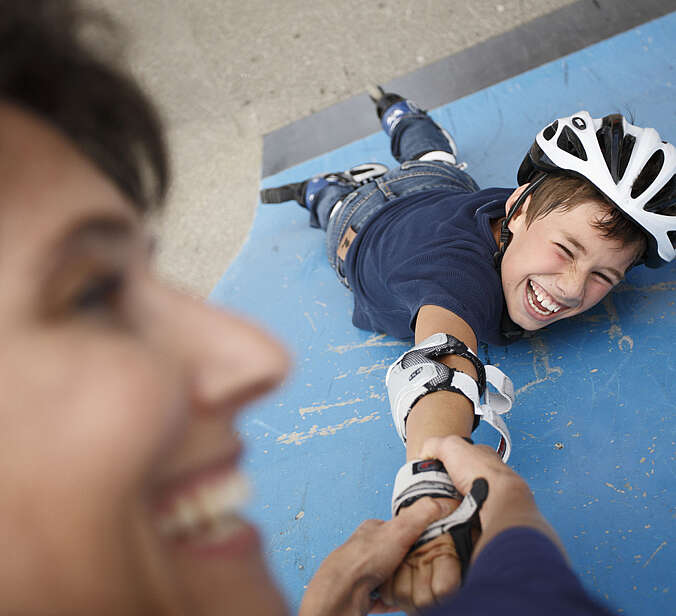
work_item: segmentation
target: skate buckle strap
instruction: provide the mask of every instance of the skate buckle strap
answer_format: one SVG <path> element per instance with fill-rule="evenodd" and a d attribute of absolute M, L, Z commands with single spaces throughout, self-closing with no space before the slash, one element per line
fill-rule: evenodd
<path fill-rule="evenodd" d="M 461 571 L 463 578 L 470 562 L 473 545 L 471 534 L 472 528 L 478 524 L 477 516 L 488 494 L 488 485 L 485 479 L 479 478 L 474 481 L 470 490 L 462 499 L 458 508 L 451 514 L 430 524 L 411 547 L 410 553 L 444 533 L 451 534 L 461 566 Z M 395 480 L 392 502 L 392 516 L 396 516 L 402 508 L 407 507 L 422 497 L 448 497 L 460 500 L 461 497 L 439 459 L 408 461 L 399 471 Z"/>
<path fill-rule="evenodd" d="M 418 400 L 427 394 L 442 390 L 461 394 L 472 403 L 476 417 L 485 421 L 499 432 L 501 438 L 497 450 L 503 461 L 507 461 L 511 452 L 511 438 L 506 424 L 500 416 L 511 409 L 514 398 L 513 384 L 509 378 L 495 366 L 490 365 L 484 366 L 477 356 L 462 342 L 449 334 L 439 333 L 431 336 L 400 356 L 389 368 L 385 378 L 395 426 L 402 441 L 406 443 L 406 421 L 411 409 Z M 462 371 L 452 369 L 433 358 L 455 354 L 470 360 L 477 370 L 478 382 Z M 496 391 L 488 390 L 487 384 L 491 385 Z M 483 394 L 484 404 L 480 399 Z"/>
<path fill-rule="evenodd" d="M 388 107 L 384 112 L 381 118 L 381 125 L 385 133 L 390 137 L 391 137 L 394 130 L 399 123 L 404 117 L 412 115 L 424 113 L 415 103 L 409 100 L 402 99 Z"/>

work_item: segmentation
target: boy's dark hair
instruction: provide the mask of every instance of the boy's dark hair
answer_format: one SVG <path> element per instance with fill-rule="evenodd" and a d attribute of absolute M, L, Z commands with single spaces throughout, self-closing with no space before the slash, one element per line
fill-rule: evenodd
<path fill-rule="evenodd" d="M 144 212 L 161 203 L 166 194 L 169 178 L 169 168 L 162 126 L 155 109 L 135 81 L 112 61 L 112 55 L 119 57 L 119 33 L 113 21 L 105 14 L 84 9 L 77 0 L 0 0 L 0 99 L 29 110 L 58 129 L 114 183 L 136 208 Z"/>
<path fill-rule="evenodd" d="M 551 174 L 533 192 L 530 203 L 526 212 L 526 225 L 530 226 L 534 221 L 547 215 L 556 210 L 568 211 L 583 203 L 592 201 L 598 203 L 603 213 L 593 225 L 601 234 L 605 238 L 618 240 L 625 245 L 637 244 L 642 245 L 641 255 L 645 246 L 646 238 L 644 232 L 634 223 L 622 214 L 618 207 L 609 200 L 588 180 L 572 176 Z"/>

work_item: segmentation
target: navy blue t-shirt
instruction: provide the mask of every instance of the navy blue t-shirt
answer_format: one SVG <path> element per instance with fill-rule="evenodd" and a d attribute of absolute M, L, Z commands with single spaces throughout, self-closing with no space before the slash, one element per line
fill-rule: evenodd
<path fill-rule="evenodd" d="M 500 277 L 494 266 L 493 256 L 497 248 L 490 224 L 492 219 L 504 217 L 506 200 L 513 190 L 494 188 L 471 193 L 453 193 L 446 190 L 432 190 L 396 199 L 361 229 L 346 259 L 346 274 L 354 296 L 353 324 L 362 329 L 385 333 L 401 339 L 412 339 L 419 308 L 428 304 L 443 307 L 458 315 L 470 325 L 479 341 L 495 344 L 507 344 L 500 331 L 504 302 Z"/>
<path fill-rule="evenodd" d="M 425 613 L 426 616 L 447 616 L 459 614 L 466 616 L 497 614 L 504 616 L 608 616 L 612 613 L 590 598 L 554 544 L 543 533 L 527 528 L 513 528 L 502 533 L 488 543 L 471 566 L 461 589 L 442 605 Z"/>

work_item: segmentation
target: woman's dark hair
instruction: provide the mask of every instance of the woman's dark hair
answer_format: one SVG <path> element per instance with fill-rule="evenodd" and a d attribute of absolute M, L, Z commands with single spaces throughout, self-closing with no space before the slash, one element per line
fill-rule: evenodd
<path fill-rule="evenodd" d="M 37 115 L 58 129 L 107 176 L 111 179 L 136 208 L 144 212 L 161 203 L 165 197 L 169 180 L 169 168 L 162 124 L 154 107 L 133 78 L 112 61 L 120 56 L 120 34 L 114 22 L 105 14 L 83 8 L 77 0 L 0 0 L 0 99 L 17 105 Z"/>

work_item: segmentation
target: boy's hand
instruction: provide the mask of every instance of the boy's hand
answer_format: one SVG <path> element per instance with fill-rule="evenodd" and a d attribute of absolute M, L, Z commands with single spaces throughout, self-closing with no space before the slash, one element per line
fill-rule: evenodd
<path fill-rule="evenodd" d="M 445 597 L 459 588 L 461 580 L 461 569 L 454 542 L 450 534 L 445 533 L 422 546 L 407 556 L 392 578 L 380 589 L 383 604 L 403 610 L 408 614 L 418 614 L 421 609 L 437 604 Z M 445 499 L 451 506 L 451 512 L 459 506 L 459 501 Z"/>
<path fill-rule="evenodd" d="M 418 614 L 421 609 L 439 603 L 443 597 L 453 592 L 459 587 L 461 579 L 460 563 L 450 534 L 445 533 L 422 546 L 408 556 L 392 577 L 381 590 L 383 604 L 403 610 L 408 614 Z"/>
<path fill-rule="evenodd" d="M 347 542 L 332 552 L 323 562 L 311 582 L 303 599 L 299 614 L 303 616 L 361 616 L 366 614 L 393 611 L 382 599 L 375 599 L 371 593 L 380 587 L 395 571 L 410 548 L 427 526 L 434 521 L 451 513 L 448 501 L 444 502 L 440 499 L 423 498 L 401 512 L 399 516 L 386 522 L 378 520 L 368 520 L 360 525 Z"/>

